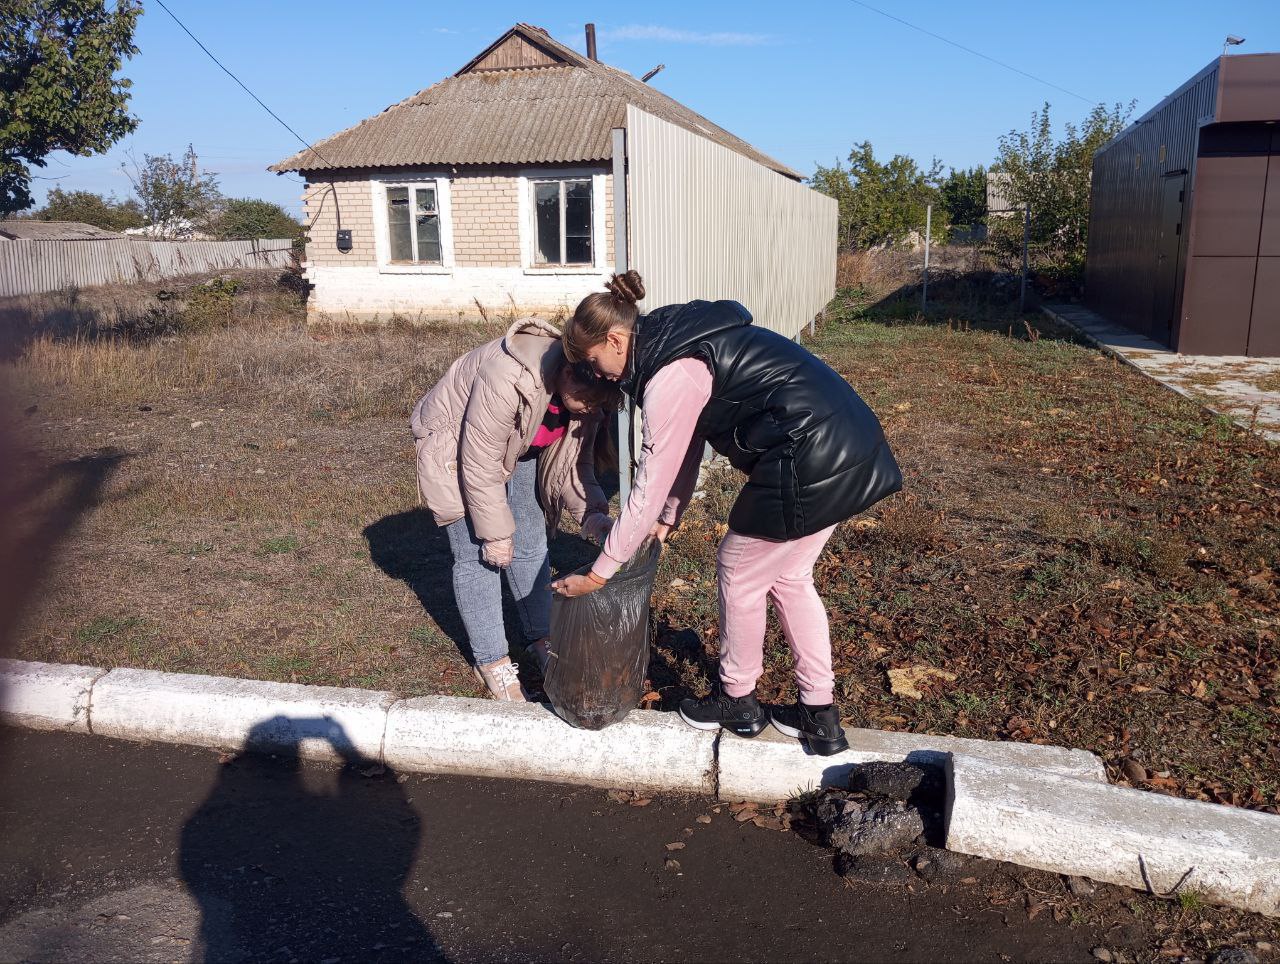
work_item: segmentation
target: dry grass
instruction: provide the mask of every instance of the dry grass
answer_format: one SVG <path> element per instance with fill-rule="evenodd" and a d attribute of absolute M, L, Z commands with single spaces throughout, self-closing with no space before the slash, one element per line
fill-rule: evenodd
<path fill-rule="evenodd" d="M 905 284 L 910 284 L 919 280 L 921 256 L 908 251 L 895 249 L 883 250 L 856 249 L 841 251 L 837 258 L 837 288 L 863 288 L 880 297 L 888 294 Z"/>
<path fill-rule="evenodd" d="M 308 327 L 300 315 L 251 320 L 202 333 L 141 339 L 84 334 L 67 337 L 46 333 L 36 335 L 10 367 L 13 382 L 34 393 L 70 386 L 83 401 L 96 405 L 131 406 L 174 396 L 242 401 L 305 413 L 311 417 L 350 420 L 402 414 L 407 398 L 415 399 L 439 378 L 449 363 L 483 336 L 497 330 L 494 326 L 445 324 L 362 328 L 351 326 Z"/>

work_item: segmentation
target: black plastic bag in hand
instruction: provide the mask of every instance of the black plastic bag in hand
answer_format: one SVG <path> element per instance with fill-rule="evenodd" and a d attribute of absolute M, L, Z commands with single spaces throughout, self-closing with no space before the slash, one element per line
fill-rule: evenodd
<path fill-rule="evenodd" d="M 651 538 L 643 544 L 631 561 L 617 572 L 604 588 L 572 598 L 554 595 L 551 614 L 550 656 L 545 675 L 544 690 L 557 714 L 574 726 L 596 731 L 621 720 L 636 706 L 643 692 L 649 653 L 648 629 L 650 597 L 662 546 Z M 578 571 L 586 574 L 590 567 Z"/>

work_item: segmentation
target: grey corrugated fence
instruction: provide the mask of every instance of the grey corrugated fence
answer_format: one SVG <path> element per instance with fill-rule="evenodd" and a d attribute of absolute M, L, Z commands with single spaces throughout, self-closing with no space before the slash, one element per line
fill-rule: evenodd
<path fill-rule="evenodd" d="M 647 291 L 643 309 L 695 299 L 733 299 L 745 304 L 758 324 L 792 337 L 824 308 L 835 292 L 837 208 L 836 201 L 718 144 L 630 106 L 627 120 L 628 200 L 632 250 L 631 264 L 642 273 Z"/>
<path fill-rule="evenodd" d="M 0 241 L 0 296 L 29 294 L 75 287 L 160 280 L 205 272 L 237 268 L 284 267 L 289 263 L 292 242 L 286 238 L 239 241 L 162 241 L 138 239 L 114 239 L 110 240 L 28 240 Z"/>

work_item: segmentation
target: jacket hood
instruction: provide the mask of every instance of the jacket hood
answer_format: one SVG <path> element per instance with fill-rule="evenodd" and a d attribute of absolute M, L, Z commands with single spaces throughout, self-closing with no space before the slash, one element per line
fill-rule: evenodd
<path fill-rule="evenodd" d="M 516 320 L 508 330 L 503 339 L 503 348 L 543 385 L 547 385 L 562 363 L 563 351 L 561 344 L 561 331 L 554 325 L 543 319 L 529 317 Z"/>

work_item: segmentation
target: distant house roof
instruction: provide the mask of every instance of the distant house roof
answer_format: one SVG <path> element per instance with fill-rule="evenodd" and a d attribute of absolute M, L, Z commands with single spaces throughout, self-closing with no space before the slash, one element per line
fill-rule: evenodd
<path fill-rule="evenodd" d="M 625 126 L 628 104 L 714 141 L 797 181 L 801 175 L 668 96 L 619 69 L 589 59 L 550 37 L 542 28 L 518 23 L 455 74 L 374 116 L 272 166 L 272 171 L 311 171 L 434 164 L 453 165 L 564 163 L 608 160 L 612 155 L 611 129 Z"/>
<path fill-rule="evenodd" d="M 29 220 L 0 220 L 0 238 L 8 240 L 100 240 L 121 239 L 123 235 L 80 222 Z"/>

